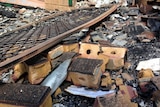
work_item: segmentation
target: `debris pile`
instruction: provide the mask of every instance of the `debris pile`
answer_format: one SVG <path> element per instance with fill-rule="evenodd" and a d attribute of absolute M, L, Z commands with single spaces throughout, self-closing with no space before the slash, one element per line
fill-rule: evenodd
<path fill-rule="evenodd" d="M 1 6 L 0 4 L 0 35 L 1 35 L 8 32 L 15 30 L 17 27 L 21 27 L 36 21 L 38 21 L 43 18 L 43 17 L 48 16 L 55 14 L 60 13 L 60 11 L 48 11 L 44 9 L 38 8 L 25 7 L 13 5 L 7 7 L 2 4 Z"/>
<path fill-rule="evenodd" d="M 0 78 L 2 83 L 12 83 L 10 82 L 25 84 L 31 86 L 37 85 L 42 88 L 46 87 L 50 87 L 50 91 L 52 98 L 52 103 L 53 107 L 61 106 L 62 107 L 132 107 L 159 107 L 160 105 L 160 52 L 159 34 L 160 22 L 158 19 L 160 14 L 156 9 L 150 10 L 151 14 L 142 13 L 139 7 L 126 7 L 120 6 L 117 11 L 106 18 L 100 23 L 92 27 L 71 35 L 71 36 L 62 40 L 57 46 L 47 50 L 39 55 L 26 61 L 16 65 L 7 73 L 3 73 Z M 27 10 L 23 9 L 18 12 L 22 13 Z M 23 89 L 19 91 L 23 93 Z M 1 93 L 5 95 L 5 92 Z"/>

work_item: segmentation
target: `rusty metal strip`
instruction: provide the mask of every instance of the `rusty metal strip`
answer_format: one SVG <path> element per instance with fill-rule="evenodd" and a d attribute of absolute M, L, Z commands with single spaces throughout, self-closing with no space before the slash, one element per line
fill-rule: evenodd
<path fill-rule="evenodd" d="M 58 43 L 63 39 L 67 37 L 72 33 L 80 30 L 84 28 L 87 28 L 97 23 L 109 15 L 113 12 L 121 5 L 118 4 L 114 4 L 116 5 L 113 5 L 110 9 L 94 19 L 88 22 L 77 27 L 66 32 L 64 32 L 64 33 L 50 39 L 45 42 L 38 44 L 38 45 L 31 48 L 27 50 L 26 50 L 22 53 L 5 61 L 4 60 L 1 64 L 0 62 L 0 71 L 2 72 L 6 69 L 16 64 L 17 63 L 22 62 L 38 54 L 52 46 L 56 45 Z"/>
<path fill-rule="evenodd" d="M 93 25 L 93 23 L 96 24 L 97 23 L 109 15 L 117 9 L 120 5 L 118 4 L 119 5 L 114 5 L 106 12 L 102 14 L 93 20 L 92 20 L 83 27 L 85 28 L 89 27 Z"/>

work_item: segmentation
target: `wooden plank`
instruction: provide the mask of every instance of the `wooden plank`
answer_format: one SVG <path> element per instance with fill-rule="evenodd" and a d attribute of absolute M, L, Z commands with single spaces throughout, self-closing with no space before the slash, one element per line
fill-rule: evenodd
<path fill-rule="evenodd" d="M 57 5 L 64 6 L 69 6 L 69 0 L 44 0 L 45 2 L 45 3 L 53 5 Z M 72 0 L 72 3 L 71 3 L 73 7 L 76 3 L 76 0 Z"/>
<path fill-rule="evenodd" d="M 36 7 L 45 8 L 45 4 L 44 0 L 0 0 L 0 2 L 8 3 L 13 4 L 21 5 L 25 6 Z"/>
<path fill-rule="evenodd" d="M 8 3 L 13 4 L 25 6 L 36 7 L 34 8 L 39 7 L 44 9 L 51 10 L 58 9 L 63 11 L 68 10 L 68 11 L 74 8 L 73 7 L 75 5 L 76 1 L 74 0 L 72 0 L 72 4 L 73 6 L 69 6 L 69 4 L 68 0 L 0 0 L 0 2 Z"/>
<path fill-rule="evenodd" d="M 68 6 L 54 4 L 48 3 L 45 4 L 45 9 L 49 10 L 53 10 L 57 9 L 61 11 L 70 11 L 76 8 Z"/>

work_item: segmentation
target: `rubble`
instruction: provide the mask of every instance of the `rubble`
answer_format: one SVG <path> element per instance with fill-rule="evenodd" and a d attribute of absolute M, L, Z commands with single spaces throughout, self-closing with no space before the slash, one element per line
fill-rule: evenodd
<path fill-rule="evenodd" d="M 112 83 L 112 80 L 110 76 L 109 72 L 106 72 L 102 74 L 101 85 L 101 87 L 105 87 L 103 88 L 107 87 L 111 87 Z"/>
<path fill-rule="evenodd" d="M 14 71 L 11 69 L 10 68 L 9 72 L 5 73 L 2 73 L 0 77 L 1 83 L 14 83 L 14 78 L 13 80 L 12 75 Z"/>
<path fill-rule="evenodd" d="M 133 77 L 127 73 L 121 73 L 123 79 L 127 81 L 131 81 L 134 80 L 134 77 Z"/>
<path fill-rule="evenodd" d="M 153 32 L 145 31 L 143 32 L 139 35 L 137 35 L 138 39 L 142 42 L 150 42 L 154 40 L 155 40 L 155 36 Z"/>
<path fill-rule="evenodd" d="M 151 78 L 151 81 L 155 84 L 158 89 L 160 89 L 160 85 L 159 82 L 160 76 L 156 76 L 156 77 Z"/>
<path fill-rule="evenodd" d="M 24 8 L 20 8 L 22 9 L 19 9 L 18 13 L 21 14 L 22 14 L 28 9 Z"/>
<path fill-rule="evenodd" d="M 122 7 L 130 4 L 124 1 L 124 5 L 119 8 L 115 13 L 111 15 L 96 27 L 87 29 L 87 31 L 83 31 L 73 34 L 69 37 L 64 39 L 55 47 L 45 53 L 46 61 L 40 63 L 39 58 L 35 61 L 31 60 L 32 64 L 28 64 L 27 61 L 16 65 L 10 72 L 1 74 L 0 79 L 2 83 L 11 83 L 13 82 L 18 83 L 22 76 L 24 76 L 21 84 L 36 84 L 39 86 L 47 86 L 51 88 L 52 102 L 53 107 L 59 106 L 70 107 L 108 107 L 152 107 L 159 106 L 159 90 L 160 86 L 159 82 L 160 68 L 160 55 L 159 32 L 160 24 L 158 19 L 150 17 L 148 13 L 159 7 L 155 7 L 151 9 L 150 6 L 146 5 L 143 0 L 142 0 L 139 7 Z M 32 21 L 36 21 L 43 17 L 56 12 L 50 12 L 45 10 L 21 8 L 22 9 L 17 9 L 18 17 L 16 14 L 16 19 L 4 17 L 1 11 L 0 23 L 4 29 L 0 29 L 2 34 L 6 33 L 9 29 L 13 30 L 12 27 L 17 26 L 22 26 Z M 88 0 L 90 2 L 84 1 L 85 7 L 87 7 L 92 4 L 96 5 L 98 7 L 104 3 L 101 2 Z M 45 34 L 41 34 L 41 39 L 45 39 Z M 107 1 L 103 4 L 109 4 L 114 1 Z M 87 40 L 83 43 L 83 38 L 87 36 Z M 77 4 L 77 8 L 81 8 L 81 4 Z M 35 64 L 38 60 L 38 66 L 34 65 L 33 61 Z M 159 17 L 159 12 L 155 14 Z M 26 79 L 25 73 L 28 73 Z M 143 14 L 147 15 L 146 19 Z M 20 90 L 21 94 L 24 90 Z M 7 23 L 8 27 L 6 28 Z"/>
<path fill-rule="evenodd" d="M 21 27 L 31 23 L 32 22 L 39 21 L 42 17 L 47 16 L 49 16 L 55 13 L 56 14 L 61 11 L 48 11 L 44 9 L 37 8 L 33 8 L 27 7 L 21 8 L 21 6 L 16 6 L 6 7 L 2 5 L 0 5 L 0 27 L 1 25 L 0 32 L 1 30 L 0 35 L 2 35 L 6 33 L 14 30 L 18 27 Z"/>
<path fill-rule="evenodd" d="M 0 7 L 0 15 L 10 18 L 15 18 L 16 16 L 16 14 L 14 10 L 10 9 L 11 8 L 5 9 L 4 7 Z"/>
<path fill-rule="evenodd" d="M 135 103 L 130 102 L 129 99 L 125 98 L 124 94 L 125 95 L 127 94 L 119 92 L 116 96 L 115 93 L 104 96 L 98 97 L 95 102 L 94 105 L 94 107 L 107 107 L 105 106 L 110 107 L 114 107 L 112 106 L 117 107 L 137 107 L 139 106 Z"/>
<path fill-rule="evenodd" d="M 160 95 L 159 97 L 160 93 L 160 91 L 158 90 L 159 91 L 155 91 L 153 94 L 153 99 L 155 102 L 157 107 L 159 107 L 160 105 L 160 101 L 159 103 L 160 99 Z"/>

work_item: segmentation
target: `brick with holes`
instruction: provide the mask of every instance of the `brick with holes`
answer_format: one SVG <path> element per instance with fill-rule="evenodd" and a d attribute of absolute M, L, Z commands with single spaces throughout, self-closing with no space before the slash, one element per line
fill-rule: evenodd
<path fill-rule="evenodd" d="M 100 48 L 98 44 L 88 43 L 82 43 L 81 42 L 80 47 L 79 53 L 81 54 L 81 57 L 88 58 L 92 58 L 97 57 L 98 53 L 100 52 Z"/>
<path fill-rule="evenodd" d="M 77 56 L 83 58 L 98 59 L 103 60 L 103 63 L 101 67 L 103 73 L 104 71 L 105 73 L 106 65 L 108 63 L 109 59 L 110 58 L 106 55 L 105 55 L 102 53 L 101 52 L 99 45 L 94 43 L 95 44 L 91 43 L 81 43 L 80 45 L 80 49 L 79 54 L 81 55 Z"/>
<path fill-rule="evenodd" d="M 109 59 L 108 63 L 106 67 L 108 69 L 114 70 L 119 69 L 125 66 L 124 65 L 126 59 L 126 55 L 127 49 L 126 48 L 114 47 L 101 47 L 101 49 L 103 53 L 101 53 L 109 57 Z"/>

